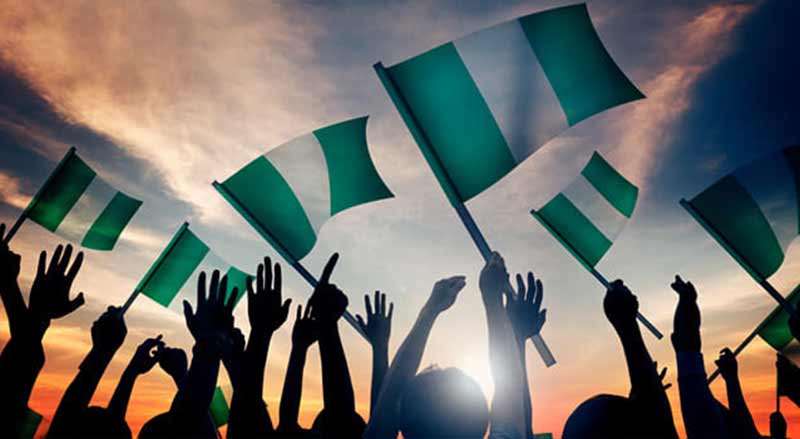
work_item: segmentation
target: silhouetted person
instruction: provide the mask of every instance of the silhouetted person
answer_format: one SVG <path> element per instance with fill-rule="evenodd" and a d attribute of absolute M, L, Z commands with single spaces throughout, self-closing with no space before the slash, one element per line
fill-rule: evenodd
<path fill-rule="evenodd" d="M 638 310 L 638 301 L 621 280 L 613 281 L 606 293 L 603 304 L 605 314 L 621 341 L 626 360 L 631 386 L 629 398 L 613 395 L 600 395 L 593 397 L 579 405 L 567 420 L 562 437 L 566 439 L 617 438 L 677 438 L 669 404 L 662 383 L 662 379 L 644 343 L 636 318 Z"/>
<path fill-rule="evenodd" d="M 400 430 L 406 439 L 444 437 L 483 438 L 488 426 L 489 416 L 486 400 L 477 382 L 455 369 L 429 369 L 417 374 L 429 335 L 437 318 L 454 304 L 465 283 L 465 276 L 456 276 L 436 282 L 426 303 L 421 310 L 413 326 L 395 355 L 384 381 L 381 392 L 365 433 L 366 438 L 374 439 L 395 438 Z"/>
<path fill-rule="evenodd" d="M 344 293 L 334 284 L 330 283 L 330 278 L 338 260 L 338 254 L 334 254 L 327 263 L 309 302 L 312 318 L 317 322 L 319 330 L 319 343 L 323 389 L 324 410 L 315 421 L 318 431 L 326 438 L 359 438 L 363 432 L 365 423 L 355 411 L 355 398 L 348 366 L 339 331 L 338 323 L 348 305 L 348 300 Z"/>
<path fill-rule="evenodd" d="M 265 258 L 263 264 L 259 264 L 257 271 L 256 285 L 254 290 L 252 279 L 248 279 L 247 291 L 248 303 L 248 314 L 251 330 L 242 361 L 240 383 L 234 386 L 234 392 L 228 428 L 228 438 L 265 437 L 273 433 L 273 426 L 262 396 L 266 363 L 269 347 L 273 333 L 286 321 L 292 299 L 282 300 L 282 276 L 280 264 L 275 264 L 273 268 L 270 258 Z"/>
<path fill-rule="evenodd" d="M 682 412 L 688 439 L 719 438 L 727 438 L 728 436 L 723 413 L 708 386 L 701 346 L 700 326 L 701 322 L 700 310 L 697 305 L 697 293 L 691 282 L 684 282 L 678 275 L 670 286 L 680 296 L 674 317 L 674 329 L 671 339 L 677 358 L 679 392 Z"/>
<path fill-rule="evenodd" d="M 119 420 L 124 421 L 135 382 L 139 376 L 149 372 L 157 364 L 164 345 L 161 334 L 159 337 L 147 339 L 139 345 L 128 365 L 124 371 L 108 405 L 107 410 L 111 415 Z"/>
<path fill-rule="evenodd" d="M 375 291 L 374 296 L 375 309 L 373 310 L 368 293 L 364 297 L 366 316 L 366 320 L 360 315 L 356 315 L 357 322 L 372 348 L 372 370 L 370 404 L 370 414 L 374 410 L 389 363 L 388 347 L 391 331 L 391 322 L 394 305 L 390 304 L 387 311 L 385 294 Z"/>
<path fill-rule="evenodd" d="M 309 432 L 299 426 L 298 418 L 301 401 L 303 377 L 308 349 L 318 340 L 319 334 L 316 322 L 311 318 L 311 308 L 307 305 L 304 313 L 302 305 L 298 305 L 294 324 L 291 336 L 292 344 L 280 402 L 279 421 L 277 432 L 279 437 L 306 437 Z"/>
<path fill-rule="evenodd" d="M 94 323 L 91 328 L 92 348 L 79 367 L 79 371 L 65 392 L 59 404 L 48 432 L 48 438 L 101 437 L 130 437 L 130 431 L 122 418 L 113 415 L 109 410 L 96 407 L 89 407 L 90 402 L 103 375 L 111 360 L 126 338 L 127 330 L 121 309 L 111 306 Z"/>
<path fill-rule="evenodd" d="M 45 356 L 42 341 L 51 321 L 70 314 L 85 302 L 82 293 L 73 299 L 69 298 L 71 286 L 82 264 L 83 254 L 79 252 L 71 264 L 72 246 L 58 246 L 48 264 L 45 251 L 40 254 L 36 276 L 31 288 L 28 305 L 26 305 L 18 284 L 21 257 L 10 250 L 5 243 L 5 225 L 0 225 L 0 294 L 9 323 L 10 337 L 0 356 L 0 424 L 10 437 L 16 437 L 23 425 L 31 392 L 45 361 Z"/>
<path fill-rule="evenodd" d="M 728 347 L 721 351 L 719 359 L 715 362 L 722 376 L 726 383 L 726 389 L 728 401 L 728 407 L 726 412 L 724 412 L 726 423 L 726 429 L 731 439 L 756 439 L 761 438 L 750 411 L 744 398 L 738 374 L 738 363 L 733 353 Z"/>
<path fill-rule="evenodd" d="M 506 312 L 513 327 L 522 367 L 523 379 L 523 407 L 525 419 L 525 432 L 529 437 L 533 437 L 531 399 L 527 376 L 526 353 L 526 341 L 539 333 L 546 320 L 546 310 L 541 309 L 543 297 L 543 286 L 540 280 L 535 279 L 532 272 L 527 273 L 527 288 L 523 278 L 520 274 L 516 274 L 517 292 L 507 291 Z"/>

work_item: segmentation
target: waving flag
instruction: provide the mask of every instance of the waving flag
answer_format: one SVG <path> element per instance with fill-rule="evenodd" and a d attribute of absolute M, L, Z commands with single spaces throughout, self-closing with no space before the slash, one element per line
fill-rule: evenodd
<path fill-rule="evenodd" d="M 788 357 L 796 360 L 800 358 L 800 345 L 791 333 L 788 323 L 790 316 L 781 306 L 777 306 L 770 314 L 759 326 L 757 333 L 763 340 L 777 351 L 782 353 Z M 800 302 L 800 286 L 797 286 L 786 299 L 790 303 L 796 307 Z"/>
<path fill-rule="evenodd" d="M 26 208 L 24 216 L 66 239 L 87 248 L 98 250 L 112 250 L 122 232 L 142 203 L 115 189 L 98 176 L 71 148 Z"/>
<path fill-rule="evenodd" d="M 633 213 L 638 194 L 638 188 L 629 182 L 595 152 L 577 179 L 540 209 L 531 212 L 548 230 L 556 238 L 587 268 L 593 268 L 609 249 Z"/>
<path fill-rule="evenodd" d="M 188 223 L 184 223 L 168 244 L 142 279 L 134 292 L 143 294 L 165 307 L 171 307 L 178 311 L 183 298 L 194 304 L 196 300 L 198 278 L 200 273 L 204 271 L 209 277 L 214 270 L 219 270 L 222 275 L 227 275 L 228 279 L 226 297 L 230 297 L 234 288 L 238 288 L 237 303 L 244 296 L 248 274 L 228 264 L 218 256 L 211 252 L 208 246 L 195 235 L 189 228 Z"/>
<path fill-rule="evenodd" d="M 221 387 L 216 387 L 212 399 L 209 410 L 210 415 L 216 428 L 218 428 L 228 423 L 229 417 L 229 406 Z"/>
<path fill-rule="evenodd" d="M 551 139 L 569 127 L 593 115 L 615 106 L 644 97 L 619 68 L 606 51 L 593 26 L 585 4 L 547 10 L 509 21 L 445 44 L 388 68 L 376 65 L 379 76 L 452 203 L 467 201 L 499 180 Z"/>
<path fill-rule="evenodd" d="M 222 183 L 214 183 L 215 187 L 238 212 L 277 250 L 289 261 L 297 261 L 309 253 L 316 242 L 320 227 L 331 217 L 348 208 L 393 196 L 379 176 L 370 158 L 366 138 L 366 116 L 321 128 L 275 148 L 254 160 Z"/>
<path fill-rule="evenodd" d="M 783 264 L 785 251 L 800 231 L 798 201 L 800 182 L 800 144 L 764 156 L 724 177 L 690 200 L 681 202 L 706 230 L 758 281 L 766 280 Z"/>

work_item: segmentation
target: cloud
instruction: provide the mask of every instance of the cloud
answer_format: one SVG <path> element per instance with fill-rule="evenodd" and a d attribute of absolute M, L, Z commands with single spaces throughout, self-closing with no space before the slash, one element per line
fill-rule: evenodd
<path fill-rule="evenodd" d="M 2 202 L 18 209 L 24 209 L 28 204 L 30 200 L 30 197 L 20 192 L 20 184 L 18 179 L 4 172 L 0 172 L 0 195 Z"/>

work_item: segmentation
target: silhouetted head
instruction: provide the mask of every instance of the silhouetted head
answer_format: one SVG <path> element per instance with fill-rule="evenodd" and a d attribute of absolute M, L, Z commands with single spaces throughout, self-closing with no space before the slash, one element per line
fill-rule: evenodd
<path fill-rule="evenodd" d="M 429 368 L 416 376 L 406 388 L 401 398 L 399 409 L 399 426 L 404 438 L 410 439 L 423 438 L 483 438 L 489 422 L 489 411 L 485 396 L 477 382 L 456 368 L 441 369 Z"/>
<path fill-rule="evenodd" d="M 145 423 L 139 433 L 138 439 L 146 439 L 193 438 L 217 438 L 216 430 L 211 421 L 210 416 L 203 419 L 186 420 L 182 421 L 169 412 L 165 412 L 152 418 Z"/>
<path fill-rule="evenodd" d="M 597 395 L 585 401 L 574 410 L 568 419 L 564 428 L 563 439 L 594 439 L 642 437 L 642 419 L 638 416 L 635 404 L 629 399 L 621 396 L 611 395 Z"/>
<path fill-rule="evenodd" d="M 316 417 L 312 425 L 312 432 L 320 434 L 324 437 L 349 438 L 361 438 L 366 428 L 366 422 L 358 413 L 354 412 L 347 419 L 332 419 L 328 416 L 327 411 L 323 409 Z"/>
<path fill-rule="evenodd" d="M 73 427 L 71 430 L 75 433 L 75 437 L 100 438 L 122 438 L 129 439 L 133 437 L 130 429 L 125 420 L 114 415 L 105 408 L 92 406 L 87 409 L 80 415 L 75 417 Z"/>

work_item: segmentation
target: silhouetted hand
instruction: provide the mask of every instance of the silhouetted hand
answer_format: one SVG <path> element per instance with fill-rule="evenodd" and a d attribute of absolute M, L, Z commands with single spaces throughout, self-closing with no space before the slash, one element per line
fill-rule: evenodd
<path fill-rule="evenodd" d="M 311 317 L 311 307 L 307 306 L 304 314 L 302 305 L 297 305 L 296 317 L 292 332 L 292 340 L 293 348 L 297 348 L 303 350 L 307 349 L 318 340 L 319 332 L 316 322 Z"/>
<path fill-rule="evenodd" d="M 19 275 L 21 263 L 21 256 L 11 251 L 5 241 L 5 224 L 0 224 L 0 288 L 5 288 L 16 283 Z"/>
<path fill-rule="evenodd" d="M 139 345 L 128 366 L 135 374 L 140 375 L 149 372 L 157 364 L 165 346 L 164 342 L 162 340 L 162 335 L 158 335 L 157 337 L 147 339 Z"/>
<path fill-rule="evenodd" d="M 498 253 L 494 251 L 481 271 L 479 279 L 479 286 L 482 298 L 485 305 L 502 305 L 502 293 L 512 290 L 509 283 L 509 275 L 503 257 Z"/>
<path fill-rule="evenodd" d="M 798 341 L 800 341 L 800 320 L 794 317 L 795 316 L 790 316 L 789 322 L 789 326 L 792 336 Z M 797 305 L 798 314 L 800 314 L 800 304 Z"/>
<path fill-rule="evenodd" d="M 219 270 L 214 270 L 208 288 L 208 295 L 206 295 L 206 275 L 203 271 L 199 277 L 197 296 L 197 308 L 196 313 L 189 301 L 183 300 L 184 314 L 187 326 L 196 341 L 207 338 L 213 339 L 218 343 L 223 343 L 226 336 L 233 324 L 233 318 L 232 314 L 238 292 L 238 288 L 234 288 L 228 299 L 228 303 L 225 303 L 227 287 L 227 275 L 220 278 Z"/>
<path fill-rule="evenodd" d="M 678 293 L 679 297 L 679 302 L 676 308 L 674 319 L 674 331 L 671 337 L 672 343 L 676 351 L 683 352 L 700 352 L 701 345 L 700 328 L 701 321 L 700 312 L 696 302 L 697 297 L 697 293 L 692 283 L 683 281 L 680 276 L 676 275 L 675 280 L 671 285 L 672 289 Z"/>
<path fill-rule="evenodd" d="M 425 308 L 437 314 L 446 310 L 452 306 L 455 302 L 459 293 L 466 285 L 464 276 L 454 276 L 452 277 L 440 280 L 435 283 L 429 299 L 426 303 Z"/>
<path fill-rule="evenodd" d="M 780 412 L 773 412 L 770 416 L 770 438 L 775 439 L 785 439 L 787 434 L 787 424 L 785 419 Z"/>
<path fill-rule="evenodd" d="M 518 340 L 525 340 L 539 333 L 546 320 L 546 309 L 541 311 L 541 307 L 543 296 L 543 286 L 540 280 L 535 279 L 532 272 L 528 272 L 527 277 L 527 288 L 521 274 L 516 275 L 517 287 L 516 295 L 511 291 L 507 293 L 506 310 L 513 327 L 515 335 Z"/>
<path fill-rule="evenodd" d="M 163 370 L 177 382 L 181 381 L 186 374 L 188 369 L 188 362 L 186 354 L 181 348 L 164 347 L 161 351 L 158 357 L 158 363 Z"/>
<path fill-rule="evenodd" d="M 730 349 L 726 347 L 720 352 L 720 356 L 715 362 L 723 378 L 727 381 L 738 377 L 738 365 L 736 357 Z"/>
<path fill-rule="evenodd" d="M 623 281 L 618 279 L 612 282 L 609 287 L 604 298 L 603 304 L 605 315 L 614 328 L 618 330 L 623 329 L 627 329 L 632 326 L 636 326 L 636 318 L 638 311 L 638 301 L 635 295 L 624 285 Z"/>
<path fill-rule="evenodd" d="M 35 279 L 31 288 L 29 308 L 32 314 L 44 320 L 57 319 L 71 313 L 84 304 L 83 293 L 79 293 L 73 300 L 69 298 L 71 286 L 83 262 L 83 253 L 79 252 L 71 266 L 70 261 L 73 250 L 71 244 L 65 247 L 58 245 L 46 270 L 46 252 L 41 252 Z"/>
<path fill-rule="evenodd" d="M 356 315 L 357 321 L 362 331 L 366 336 L 370 344 L 374 347 L 388 347 L 391 330 L 391 322 L 393 311 L 393 303 L 389 304 L 388 314 L 386 306 L 386 295 L 376 290 L 374 294 L 375 308 L 374 313 L 368 293 L 364 297 L 367 321 L 365 322 L 361 315 Z"/>
<path fill-rule="evenodd" d="M 93 348 L 103 352 L 115 352 L 123 343 L 127 334 L 127 330 L 121 308 L 112 306 L 109 306 L 105 312 L 93 323 L 91 330 Z"/>
<path fill-rule="evenodd" d="M 334 253 L 327 263 L 309 302 L 309 304 L 312 308 L 312 317 L 322 325 L 328 325 L 336 323 L 343 314 L 348 305 L 348 300 L 346 295 L 334 284 L 330 284 L 330 277 L 334 269 L 339 257 L 338 253 Z"/>
<path fill-rule="evenodd" d="M 227 341 L 223 350 L 223 361 L 232 364 L 239 364 L 244 353 L 246 343 L 244 334 L 242 332 L 239 328 L 234 327 L 229 330 L 227 337 Z"/>
<path fill-rule="evenodd" d="M 662 387 L 665 391 L 673 386 L 671 383 L 664 383 L 668 370 L 667 366 L 663 367 L 660 373 L 659 374 L 659 379 L 662 384 Z M 657 371 L 658 369 L 658 363 L 654 361 L 654 367 Z"/>
<path fill-rule="evenodd" d="M 271 259 L 267 257 L 262 264 L 258 265 L 257 271 L 256 288 L 253 290 L 252 279 L 248 279 L 247 287 L 248 299 L 248 314 L 251 327 L 257 334 L 271 334 L 281 326 L 287 320 L 291 299 L 282 300 L 282 274 L 280 264 L 276 263 L 273 270 Z"/>

